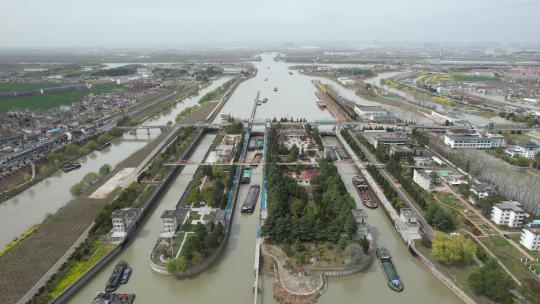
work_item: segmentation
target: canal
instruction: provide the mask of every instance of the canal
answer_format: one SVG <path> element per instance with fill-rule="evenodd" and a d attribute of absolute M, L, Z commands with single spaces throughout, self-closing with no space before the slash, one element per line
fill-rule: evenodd
<path fill-rule="evenodd" d="M 101 151 L 96 151 L 78 160 L 82 166 L 79 170 L 75 170 L 65 174 L 60 170 L 26 190 L 0 204 L 0 249 L 31 227 L 42 222 L 48 214 L 53 214 L 60 208 L 68 203 L 72 198 L 69 190 L 72 185 L 78 182 L 89 172 L 97 172 L 103 164 L 108 164 L 113 168 L 132 154 L 143 147 L 150 141 L 159 135 L 159 131 L 152 129 L 149 134 L 144 130 L 140 130 L 134 135 L 125 133 L 122 138 L 114 139 L 111 146 Z M 192 96 L 173 106 L 164 112 L 147 120 L 144 124 L 153 125 L 166 125 L 169 120 L 174 122 L 177 114 L 187 107 L 196 104 L 201 97 L 215 89 L 231 78 L 224 77 L 214 81 L 207 87 L 201 90 L 198 95 Z"/>
<path fill-rule="evenodd" d="M 177 178 L 141 227 L 135 238 L 113 263 L 107 266 L 72 299 L 69 303 L 84 304 L 90 303 L 97 293 L 102 291 L 111 272 L 118 260 L 125 260 L 135 269 L 128 284 L 120 287 L 119 292 L 130 292 L 138 294 L 136 303 L 199 303 L 204 304 L 227 303 L 253 303 L 252 293 L 255 239 L 259 221 L 258 217 L 260 201 L 253 215 L 241 214 L 237 208 L 232 222 L 231 233 L 228 243 L 221 258 L 209 269 L 196 277 L 180 280 L 154 273 L 149 267 L 149 257 L 157 236 L 162 229 L 160 217 L 162 211 L 174 207 L 194 174 L 196 166 L 188 166 Z M 387 286 L 382 273 L 376 261 L 369 269 L 358 274 L 341 278 L 330 278 L 328 291 L 319 299 L 319 303 L 340 303 L 371 302 L 388 303 L 397 302 L 409 304 L 456 303 L 461 302 L 420 264 L 412 257 L 398 236 L 383 210 L 379 208 L 375 210 L 368 210 L 369 222 L 372 226 L 370 231 L 379 244 L 387 247 L 391 251 L 398 270 L 405 283 L 405 291 L 401 293 L 392 292 Z M 274 62 L 270 55 L 262 55 L 262 61 L 254 63 L 260 71 L 255 78 L 245 81 L 232 96 L 220 114 L 229 113 L 237 117 L 248 118 L 256 93 L 261 89 L 261 98 L 268 97 L 269 102 L 257 111 L 257 118 L 304 117 L 310 120 L 330 118 L 328 112 L 320 111 L 315 104 L 314 87 L 310 82 L 311 77 L 288 73 L 287 65 L 281 62 Z M 272 279 L 263 274 L 263 290 L 260 297 L 263 303 L 275 303 L 272 291 Z M 214 135 L 206 135 L 191 158 L 196 161 L 200 161 L 210 146 Z M 356 169 L 348 165 L 339 165 L 340 172 L 343 176 L 348 188 L 352 192 L 351 178 L 356 173 Z M 252 184 L 261 183 L 262 175 L 262 165 L 253 171 Z M 250 185 L 241 185 L 237 204 L 241 204 Z M 278 92 L 273 92 L 273 86 L 278 86 Z M 288 86 L 289 82 L 295 83 L 297 86 Z M 247 158 L 251 158 L 253 153 L 249 152 Z"/>

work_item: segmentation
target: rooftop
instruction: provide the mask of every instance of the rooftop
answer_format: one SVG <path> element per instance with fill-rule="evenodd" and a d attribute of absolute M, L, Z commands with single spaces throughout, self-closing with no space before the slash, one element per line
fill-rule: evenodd
<path fill-rule="evenodd" d="M 161 218 L 175 218 L 178 214 L 176 210 L 164 210 L 161 216 Z"/>
<path fill-rule="evenodd" d="M 363 209 L 352 209 L 351 211 L 355 219 L 366 219 L 368 217 L 366 211 Z"/>
<path fill-rule="evenodd" d="M 520 206 L 522 205 L 518 202 L 514 201 L 502 201 L 499 203 L 497 203 L 493 205 L 502 210 L 510 210 L 516 212 L 524 212 L 524 211 Z"/>

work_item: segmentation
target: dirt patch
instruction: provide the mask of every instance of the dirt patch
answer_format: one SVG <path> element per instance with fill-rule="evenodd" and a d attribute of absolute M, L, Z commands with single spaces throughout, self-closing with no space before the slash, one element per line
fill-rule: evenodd
<path fill-rule="evenodd" d="M 169 132 L 164 132 L 158 137 L 117 165 L 115 169 L 105 178 L 88 189 L 84 196 L 74 199 L 56 213 L 43 221 L 39 230 L 13 248 L 0 258 L 0 291 L 0 303 L 15 303 L 53 266 L 93 221 L 98 212 L 116 196 L 118 188 L 103 199 L 90 199 L 85 197 L 104 184 L 107 180 L 126 167 L 136 167 L 155 147 L 161 141 L 167 136 Z"/>
<path fill-rule="evenodd" d="M 129 168 L 125 168 L 121 170 L 112 177 L 104 184 L 91 194 L 88 198 L 93 199 L 101 199 L 105 198 L 112 192 L 117 188 L 122 187 L 126 187 L 129 183 L 133 181 L 130 177 L 135 168 L 131 167 Z"/>
<path fill-rule="evenodd" d="M 293 295 L 286 292 L 283 288 L 279 282 L 274 282 L 273 285 L 274 299 L 282 304 L 310 304 L 315 303 L 319 295 L 317 293 L 305 296 L 303 295 Z"/>
<path fill-rule="evenodd" d="M 206 102 L 198 107 L 191 113 L 187 116 L 181 119 L 179 123 L 182 124 L 191 124 L 195 123 L 199 121 L 205 121 L 206 118 L 213 110 L 218 104 L 218 102 Z"/>

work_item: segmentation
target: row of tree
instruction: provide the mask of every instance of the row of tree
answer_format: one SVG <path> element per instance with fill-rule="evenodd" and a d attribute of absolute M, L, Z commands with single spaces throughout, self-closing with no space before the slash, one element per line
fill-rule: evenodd
<path fill-rule="evenodd" d="M 367 161 L 367 158 L 365 154 L 354 139 L 352 137 L 347 130 L 343 129 L 341 129 L 340 133 L 345 140 L 351 148 L 356 154 L 359 158 L 359 159 L 363 161 Z"/>
<path fill-rule="evenodd" d="M 337 243 L 342 236 L 350 238 L 356 230 L 356 223 L 350 209 L 355 208 L 355 203 L 347 191 L 335 166 L 323 159 L 319 164 L 319 175 L 312 179 L 311 183 L 316 186 L 311 200 L 303 187 L 298 185 L 293 179 L 284 176 L 284 167 L 276 165 L 277 153 L 279 146 L 276 127 L 269 132 L 269 138 L 268 150 L 270 162 L 267 168 L 267 191 L 268 217 L 262 229 L 262 233 L 274 241 L 282 243 L 291 243 L 297 240 L 302 242 L 321 241 L 328 241 Z"/>

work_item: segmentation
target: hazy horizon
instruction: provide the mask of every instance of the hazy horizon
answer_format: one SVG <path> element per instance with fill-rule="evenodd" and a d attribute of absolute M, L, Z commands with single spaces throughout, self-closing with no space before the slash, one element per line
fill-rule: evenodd
<path fill-rule="evenodd" d="M 522 0 L 377 0 L 355 1 L 349 0 L 335 1 L 330 3 L 319 1 L 286 1 L 280 0 L 261 2 L 235 0 L 217 3 L 209 0 L 193 1 L 158 0 L 150 2 L 139 0 L 121 0 L 113 1 L 97 0 L 90 2 L 59 0 L 39 1 L 33 0 L 0 0 L 0 36 L 0 48 L 15 48 L 124 47 L 151 47 L 201 45 L 223 45 L 232 42 L 239 46 L 259 42 L 263 44 L 316 41 L 322 42 L 369 41 L 394 42 L 436 42 L 469 43 L 475 42 L 524 43 L 540 43 L 540 19 L 536 16 L 540 9 L 540 1 Z"/>

